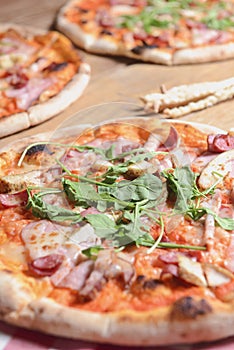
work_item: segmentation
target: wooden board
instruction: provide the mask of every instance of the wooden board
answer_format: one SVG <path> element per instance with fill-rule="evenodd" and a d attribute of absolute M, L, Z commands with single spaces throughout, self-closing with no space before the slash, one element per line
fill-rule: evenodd
<path fill-rule="evenodd" d="M 97 123 L 102 120 L 114 118 L 134 113 L 134 108 L 137 106 L 143 107 L 138 96 L 158 89 L 162 83 L 168 88 L 176 85 L 206 81 L 212 81 L 224 79 L 233 75 L 234 69 L 234 60 L 216 63 L 168 67 L 152 64 L 140 63 L 130 59 L 108 57 L 92 55 L 80 50 L 79 51 L 84 58 L 92 66 L 92 76 L 91 81 L 83 96 L 71 106 L 54 118 L 42 124 L 11 136 L 4 138 L 0 140 L 0 146 L 19 138 L 71 124 L 88 122 Z M 39 1 L 33 0 L 10 0 L 8 1 L 0 0 L 1 11 L 0 14 L 0 21 L 9 21 L 21 24 L 34 25 L 44 28 L 49 28 L 53 25 L 58 9 L 64 2 L 63 0 L 49 1 L 43 0 Z M 182 118 L 182 119 L 215 125 L 227 130 L 234 126 L 234 99 L 208 109 L 191 114 Z M 96 113 L 92 107 L 90 114 L 87 109 L 93 106 L 99 106 L 105 104 L 103 107 L 96 107 Z"/>

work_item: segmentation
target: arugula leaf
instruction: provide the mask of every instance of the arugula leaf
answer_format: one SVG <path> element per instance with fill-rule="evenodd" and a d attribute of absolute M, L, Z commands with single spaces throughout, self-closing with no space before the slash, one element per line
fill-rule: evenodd
<path fill-rule="evenodd" d="M 204 208 L 206 211 L 206 213 L 213 215 L 215 220 L 218 225 L 226 230 L 234 230 L 234 220 L 231 218 L 222 218 L 215 213 L 210 209 L 208 208 Z"/>
<path fill-rule="evenodd" d="M 185 249 L 196 250 L 205 251 L 207 248 L 203 246 L 195 246 L 180 244 L 175 243 L 171 242 L 160 242 L 158 245 L 158 247 L 162 248 L 179 249 Z"/>
<path fill-rule="evenodd" d="M 234 220 L 231 218 L 222 218 L 217 215 L 212 214 L 214 215 L 214 218 L 217 224 L 221 227 L 226 230 L 234 230 Z"/>
<path fill-rule="evenodd" d="M 117 230 L 116 229 L 116 223 L 106 215 L 104 214 L 88 214 L 87 216 L 86 214 L 86 219 L 93 227 L 95 229 L 95 233 L 101 238 L 106 238 L 110 235 L 114 234 Z"/>
<path fill-rule="evenodd" d="M 162 190 L 162 182 L 157 176 L 150 174 L 145 174 L 137 178 L 132 181 L 124 180 L 119 182 L 116 187 L 111 193 L 117 198 L 127 201 L 141 201 L 145 199 L 150 200 L 157 200 L 161 196 Z"/>
<path fill-rule="evenodd" d="M 222 218 L 215 213 L 215 212 L 208 208 L 201 207 L 201 208 L 190 207 L 187 211 L 186 214 L 194 220 L 196 221 L 198 220 L 206 214 L 211 214 L 214 218 L 216 223 L 221 227 L 226 230 L 234 230 L 234 220 L 231 218 Z"/>
<path fill-rule="evenodd" d="M 42 196 L 44 196 L 49 193 L 45 192 L 47 191 L 37 193 L 32 196 L 31 195 L 29 191 L 28 192 L 28 202 L 26 206 L 26 209 L 31 209 L 34 216 L 39 218 L 46 219 L 53 221 L 63 222 L 64 221 L 70 221 L 73 223 L 77 223 L 81 221 L 83 219 L 81 215 L 71 210 L 54 205 L 49 204 L 44 201 L 43 202 Z"/>
<path fill-rule="evenodd" d="M 73 203 L 77 205 L 82 207 L 87 208 L 93 205 L 93 202 L 97 202 L 101 200 L 102 200 L 101 196 L 96 192 L 92 184 L 81 182 L 75 182 L 68 179 L 63 178 L 62 181 L 63 187 L 66 194 L 69 200 Z"/>
<path fill-rule="evenodd" d="M 187 210 L 193 194 L 193 186 L 195 182 L 195 175 L 188 166 L 183 166 L 185 167 L 174 169 L 174 172 L 168 172 L 164 171 L 162 174 L 167 180 L 167 184 L 169 188 L 176 196 L 176 201 L 174 209 L 179 212 L 186 212 Z"/>
<path fill-rule="evenodd" d="M 104 249 L 103 247 L 99 246 L 94 246 L 87 248 L 83 250 L 82 249 L 82 254 L 86 255 L 89 259 L 95 259 L 97 256 L 99 252 L 100 251 Z"/>
<path fill-rule="evenodd" d="M 220 1 L 213 6 L 202 21 L 203 23 L 207 25 L 208 28 L 218 30 L 224 30 L 234 26 L 234 19 L 230 16 L 229 16 L 222 18 L 219 17 L 220 13 L 220 9 L 221 10 L 226 8 L 226 5 L 224 1 Z"/>

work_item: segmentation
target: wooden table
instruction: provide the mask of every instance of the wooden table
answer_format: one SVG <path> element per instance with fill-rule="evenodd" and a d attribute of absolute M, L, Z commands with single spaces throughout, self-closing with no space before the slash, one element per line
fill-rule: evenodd
<path fill-rule="evenodd" d="M 102 108 L 98 108 L 96 113 L 83 113 L 82 111 L 92 106 L 106 103 L 117 102 L 130 103 L 141 105 L 139 96 L 143 94 L 159 88 L 160 84 L 165 84 L 167 88 L 185 83 L 208 81 L 213 81 L 227 78 L 233 75 L 234 71 L 234 60 L 216 63 L 169 67 L 158 65 L 142 63 L 130 59 L 106 57 L 88 54 L 79 49 L 81 55 L 92 66 L 92 75 L 90 83 L 82 97 L 63 112 L 45 123 L 0 140 L 0 146 L 7 144 L 11 141 L 37 133 L 47 131 L 74 122 L 78 123 L 91 122 L 95 123 L 108 118 L 110 119 L 115 117 L 115 113 L 104 113 L 106 106 Z M 64 0 L 0 0 L 0 21 L 14 22 L 18 24 L 31 25 L 43 28 L 53 28 L 53 24 L 58 10 L 65 2 Z M 208 109 L 188 115 L 182 119 L 215 125 L 216 126 L 227 130 L 234 126 L 234 99 Z M 112 110 L 116 111 L 118 117 L 126 114 L 121 111 L 126 107 L 120 103 L 115 105 Z M 76 114 L 76 118 L 70 118 Z"/>

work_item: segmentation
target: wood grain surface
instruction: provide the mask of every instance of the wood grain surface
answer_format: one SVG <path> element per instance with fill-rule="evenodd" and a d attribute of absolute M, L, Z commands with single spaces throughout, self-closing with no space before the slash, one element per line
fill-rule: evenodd
<path fill-rule="evenodd" d="M 135 110 L 139 107 L 142 107 L 139 97 L 143 94 L 158 90 L 162 83 L 168 88 L 177 85 L 190 83 L 221 80 L 230 77 L 234 75 L 234 60 L 229 60 L 224 62 L 168 67 L 157 65 L 138 62 L 134 60 L 121 58 L 107 57 L 89 54 L 79 49 L 81 56 L 91 65 L 92 71 L 92 75 L 90 83 L 81 98 L 63 112 L 56 116 L 52 119 L 44 123 L 0 140 L 0 146 L 5 145 L 14 140 L 37 133 L 56 129 L 65 125 L 86 123 L 87 122 L 97 123 L 106 119 L 111 119 L 124 116 L 133 115 Z M 31 25 L 46 29 L 53 28 L 58 10 L 65 2 L 64 0 L 0 0 L 0 22 L 11 22 L 23 25 Z M 234 127 L 234 99 L 215 106 L 186 116 L 181 119 L 214 125 L 223 129 L 227 130 Z"/>

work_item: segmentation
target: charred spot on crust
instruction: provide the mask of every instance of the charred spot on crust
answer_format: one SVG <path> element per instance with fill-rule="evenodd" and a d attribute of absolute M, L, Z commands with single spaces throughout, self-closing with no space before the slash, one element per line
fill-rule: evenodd
<path fill-rule="evenodd" d="M 104 30 L 101 30 L 100 34 L 103 35 L 109 35 L 110 36 L 114 34 L 109 30 L 107 29 L 102 29 Z"/>
<path fill-rule="evenodd" d="M 141 55 L 144 51 L 145 50 L 145 46 L 143 45 L 139 45 L 135 46 L 132 50 L 131 48 L 131 52 L 132 52 L 137 55 Z"/>
<path fill-rule="evenodd" d="M 149 279 L 145 281 L 144 282 L 142 286 L 143 289 L 155 289 L 157 286 L 162 285 L 162 281 L 161 281 L 157 279 Z"/>
<path fill-rule="evenodd" d="M 61 71 L 62 70 L 66 67 L 67 67 L 68 63 L 69 62 L 65 62 L 59 63 L 53 62 L 48 66 L 43 70 L 45 70 L 51 72 Z"/>
<path fill-rule="evenodd" d="M 188 297 L 183 297 L 177 300 L 172 307 L 171 316 L 172 319 L 194 319 L 198 316 L 203 315 L 205 315 L 211 312 L 212 312 L 212 308 L 208 302 L 204 299 L 196 300 L 192 297 L 190 296 L 186 296 Z"/>
<path fill-rule="evenodd" d="M 29 148 L 26 153 L 27 156 L 30 156 L 43 152 L 48 154 L 51 155 L 54 153 L 52 152 L 51 152 L 47 146 L 43 144 L 37 144 L 39 145 L 35 145 Z"/>
<path fill-rule="evenodd" d="M 88 13 L 89 11 L 90 10 L 81 7 L 77 5 L 73 7 L 81 13 Z"/>
<path fill-rule="evenodd" d="M 152 45 L 146 44 L 148 43 L 143 43 L 143 45 L 139 45 L 135 46 L 132 50 L 131 48 L 131 52 L 132 52 L 137 55 L 141 55 L 144 51 L 146 49 L 151 49 L 158 48 L 158 45 L 154 44 Z"/>
<path fill-rule="evenodd" d="M 144 291 L 149 290 L 153 290 L 158 287 L 158 286 L 163 284 L 163 282 L 157 279 L 151 279 L 153 278 L 148 279 L 143 275 L 138 275 L 136 279 L 132 285 L 132 288 L 135 293 Z"/>

